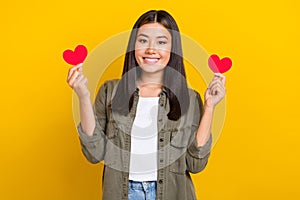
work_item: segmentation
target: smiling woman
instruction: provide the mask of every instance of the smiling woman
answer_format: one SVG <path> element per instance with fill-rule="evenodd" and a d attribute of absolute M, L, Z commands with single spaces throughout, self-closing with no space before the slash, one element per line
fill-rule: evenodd
<path fill-rule="evenodd" d="M 146 24 L 139 28 L 137 38 L 135 45 L 135 57 L 139 66 L 141 69 L 141 75 L 137 81 L 141 96 L 151 97 L 152 96 L 158 96 L 160 91 L 155 89 L 153 92 L 153 87 L 161 85 L 163 80 L 163 71 L 169 62 L 171 49 L 172 37 L 169 31 L 162 25 L 156 22 L 154 23 Z"/>
<path fill-rule="evenodd" d="M 197 91 L 188 88 L 182 54 L 181 38 L 178 27 L 173 17 L 165 11 L 158 11 L 152 10 L 142 14 L 133 27 L 129 40 L 121 79 L 109 80 L 100 87 L 93 107 L 90 101 L 90 93 L 87 87 L 87 78 L 83 75 L 82 66 L 78 65 L 70 69 L 68 77 L 68 83 L 75 91 L 80 101 L 80 117 L 81 121 L 78 125 L 78 131 L 84 155 L 92 163 L 97 163 L 104 160 L 105 165 L 103 173 L 103 200 L 110 200 L 195 200 L 196 196 L 190 173 L 198 173 L 205 168 L 209 158 L 212 140 L 211 131 L 211 125 L 215 106 L 222 100 L 225 94 L 225 77 L 217 73 L 205 93 L 205 99 L 204 104 Z"/>
<path fill-rule="evenodd" d="M 171 35 L 167 29 L 163 26 L 156 22 L 157 23 L 145 24 L 139 29 L 136 43 L 135 48 L 135 56 L 138 63 L 140 67 L 144 67 L 145 65 L 152 66 L 154 65 L 163 69 L 167 64 L 169 60 L 170 56 L 171 48 Z M 147 68 L 143 68 L 144 71 Z"/>

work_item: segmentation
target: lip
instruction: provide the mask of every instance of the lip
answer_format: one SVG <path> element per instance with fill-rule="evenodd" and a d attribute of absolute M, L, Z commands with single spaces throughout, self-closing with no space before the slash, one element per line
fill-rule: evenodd
<path fill-rule="evenodd" d="M 160 59 L 161 58 L 147 57 L 143 57 L 143 59 L 144 63 L 149 64 L 153 64 L 157 63 Z"/>

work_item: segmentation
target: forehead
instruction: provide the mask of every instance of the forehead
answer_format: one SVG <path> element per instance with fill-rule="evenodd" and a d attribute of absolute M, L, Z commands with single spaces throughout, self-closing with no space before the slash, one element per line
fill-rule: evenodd
<path fill-rule="evenodd" d="M 159 23 L 155 22 L 157 23 L 151 23 L 145 24 L 140 27 L 138 31 L 138 35 L 141 34 L 143 34 L 154 37 L 165 36 L 169 38 L 171 38 L 171 34 L 170 33 L 164 26 Z"/>

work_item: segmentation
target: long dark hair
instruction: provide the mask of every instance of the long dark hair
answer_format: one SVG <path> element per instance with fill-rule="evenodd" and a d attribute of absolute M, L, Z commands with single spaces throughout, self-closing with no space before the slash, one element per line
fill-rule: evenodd
<path fill-rule="evenodd" d="M 172 43 L 170 59 L 164 70 L 163 85 L 165 89 L 167 98 L 169 99 L 170 110 L 168 114 L 168 119 L 173 120 L 178 120 L 187 110 L 189 106 L 189 97 L 185 71 L 183 61 L 181 39 L 178 27 L 173 17 L 167 12 L 163 10 L 150 10 L 139 17 L 139 18 L 134 25 L 130 35 L 129 41 L 125 57 L 122 78 L 119 83 L 116 93 L 112 101 L 112 105 L 114 106 L 114 111 L 117 111 L 122 114 L 127 115 L 132 107 L 133 103 L 134 92 L 136 91 L 136 79 L 139 74 L 139 67 L 135 57 L 135 44 L 138 30 L 142 25 L 156 22 L 162 24 L 171 33 L 172 39 Z"/>

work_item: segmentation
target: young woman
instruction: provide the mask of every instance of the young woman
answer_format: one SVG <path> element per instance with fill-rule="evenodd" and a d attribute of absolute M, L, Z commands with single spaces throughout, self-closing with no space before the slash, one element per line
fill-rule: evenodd
<path fill-rule="evenodd" d="M 190 173 L 197 173 L 203 170 L 207 164 L 210 153 L 212 139 L 210 130 L 215 106 L 221 101 L 225 94 L 225 77 L 221 74 L 216 74 L 206 90 L 203 104 L 200 96 L 195 90 L 188 88 L 183 61 L 180 34 L 177 24 L 170 14 L 162 10 L 157 11 L 152 10 L 143 14 L 135 23 L 130 36 L 121 79 L 110 80 L 105 82 L 100 88 L 93 106 L 90 101 L 90 93 L 87 87 L 87 79 L 83 74 L 81 65 L 74 66 L 69 71 L 67 82 L 75 91 L 79 99 L 81 121 L 78 128 L 83 153 L 90 162 L 97 163 L 103 160 L 105 164 L 103 174 L 103 200 L 109 200 L 156 200 L 189 200 L 196 199 L 195 192 Z"/>

